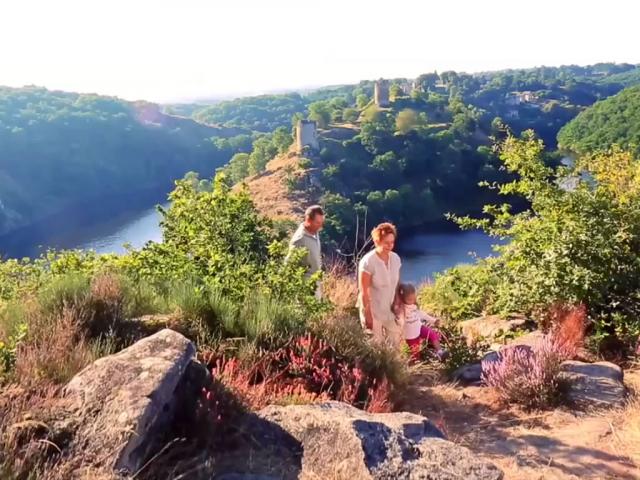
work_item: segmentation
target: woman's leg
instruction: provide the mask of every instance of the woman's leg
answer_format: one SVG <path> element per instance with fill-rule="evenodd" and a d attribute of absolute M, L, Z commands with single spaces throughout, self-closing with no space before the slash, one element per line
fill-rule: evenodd
<path fill-rule="evenodd" d="M 402 329 L 396 321 L 394 317 L 392 317 L 382 324 L 383 330 L 383 335 L 387 343 L 392 347 L 399 350 L 402 343 L 403 338 L 403 334 Z"/>
<path fill-rule="evenodd" d="M 385 336 L 383 330 L 383 326 L 381 321 L 374 317 L 373 320 L 372 331 L 374 340 L 381 343 L 385 341 Z"/>

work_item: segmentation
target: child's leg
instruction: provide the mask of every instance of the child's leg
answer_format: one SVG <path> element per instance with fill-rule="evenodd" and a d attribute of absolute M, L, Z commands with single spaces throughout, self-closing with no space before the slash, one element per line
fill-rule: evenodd
<path fill-rule="evenodd" d="M 441 348 L 440 344 L 441 336 L 439 332 L 426 326 L 422 326 L 420 333 L 420 338 L 424 339 L 434 347 L 438 352 Z"/>
<path fill-rule="evenodd" d="M 410 356 L 412 360 L 416 361 L 420 361 L 420 354 L 422 339 L 421 337 L 418 337 L 414 339 L 407 339 L 405 340 L 410 350 Z"/>

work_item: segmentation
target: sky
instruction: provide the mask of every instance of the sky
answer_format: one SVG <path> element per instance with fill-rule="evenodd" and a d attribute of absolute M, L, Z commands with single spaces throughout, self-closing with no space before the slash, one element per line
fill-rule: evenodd
<path fill-rule="evenodd" d="M 640 5 L 637 0 L 580 1 L 576 0 L 386 0 L 153 0 L 3 0 L 0 4 L 0 86 L 40 85 L 48 88 L 118 96 L 130 100 L 145 99 L 159 103 L 263 93 L 271 91 L 348 83 L 383 77 L 414 77 L 424 72 L 451 70 L 471 72 L 545 65 L 588 64 L 605 61 L 640 63 L 640 33 L 637 27 Z"/>

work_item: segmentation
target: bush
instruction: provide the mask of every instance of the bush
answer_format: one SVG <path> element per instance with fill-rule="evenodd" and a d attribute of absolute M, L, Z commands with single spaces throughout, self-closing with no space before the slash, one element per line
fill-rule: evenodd
<path fill-rule="evenodd" d="M 17 326 L 16 331 L 11 334 L 6 336 L 4 340 L 0 339 L 0 382 L 1 384 L 2 377 L 12 371 L 16 361 L 18 348 L 26 336 L 27 332 L 27 328 L 26 324 L 22 323 Z"/>
<path fill-rule="evenodd" d="M 531 349 L 521 346 L 516 346 L 504 349 L 500 354 L 497 361 L 482 361 L 482 378 L 485 384 L 495 390 L 502 401 L 520 404 L 527 408 L 547 408 L 556 404 L 560 398 L 561 390 L 561 363 L 572 357 L 572 352 L 568 351 L 564 345 L 551 335 L 547 335 L 540 343 Z"/>
<path fill-rule="evenodd" d="M 82 306 L 86 305 L 90 297 L 90 279 L 85 273 L 74 272 L 52 277 L 48 283 L 38 291 L 38 302 L 46 314 L 56 315 L 60 314 L 65 306 Z"/>
<path fill-rule="evenodd" d="M 345 402 L 370 411 L 390 411 L 392 403 L 390 398 L 391 388 L 389 381 L 381 371 L 371 372 L 357 360 L 345 357 L 326 341 L 309 334 L 301 336 L 295 337 L 285 346 L 271 351 L 261 351 L 249 361 L 244 362 L 236 358 L 227 358 L 214 355 L 205 358 L 212 367 L 212 375 L 238 397 L 250 409 L 257 410 L 269 404 L 309 403 L 333 399 Z"/>
<path fill-rule="evenodd" d="M 494 290 L 498 282 L 493 267 L 494 259 L 483 259 L 472 265 L 460 265 L 449 269 L 442 273 L 437 275 L 434 282 L 422 286 L 419 293 L 420 304 L 440 318 L 452 321 L 457 321 L 480 316 L 486 313 L 485 309 L 493 304 Z"/>
<path fill-rule="evenodd" d="M 139 252 L 132 252 L 127 260 L 126 269 L 135 278 L 141 278 L 154 283 L 191 278 L 198 279 L 199 283 L 219 292 L 236 303 L 241 303 L 247 295 L 261 293 L 275 299 L 283 299 L 312 310 L 319 307 L 314 297 L 315 279 L 306 279 L 304 267 L 300 263 L 302 254 L 292 255 L 287 262 L 287 245 L 282 236 L 283 232 L 258 213 L 247 191 L 232 192 L 226 184 L 223 175 L 217 175 L 212 191 L 201 191 L 185 180 L 178 181 L 176 188 L 170 195 L 171 207 L 162 213 L 163 243 L 148 245 Z"/>
<path fill-rule="evenodd" d="M 476 339 L 469 345 L 466 339 L 462 334 L 461 330 L 455 325 L 446 325 L 439 328 L 442 334 L 442 345 L 447 351 L 448 355 L 444 362 L 444 371 L 449 375 L 462 366 L 474 363 L 480 360 L 482 356 L 488 349 L 488 345 L 481 339 Z"/>
<path fill-rule="evenodd" d="M 609 152 L 579 159 L 573 168 L 546 166 L 543 144 L 528 133 L 523 140 L 508 138 L 502 148 L 501 158 L 509 172 L 519 176 L 513 182 L 497 186 L 502 195 L 519 196 L 530 202 L 530 209 L 513 214 L 509 204 L 485 207 L 486 218 L 476 220 L 465 218 L 456 218 L 463 228 L 483 228 L 492 236 L 511 240 L 508 244 L 497 247 L 498 257 L 488 262 L 481 262 L 470 275 L 460 277 L 456 271 L 448 272 L 440 282 L 445 295 L 453 291 L 455 308 L 464 313 L 472 309 L 495 313 L 521 312 L 544 322 L 544 313 L 555 303 L 584 304 L 593 320 L 594 332 L 601 340 L 611 335 L 631 347 L 640 335 L 640 195 L 640 166 L 631 155 L 615 149 Z M 471 276 L 479 280 L 480 286 L 466 292 Z M 568 188 L 565 179 L 573 179 L 576 188 Z"/>
<path fill-rule="evenodd" d="M 407 384 L 407 375 L 406 364 L 400 356 L 395 351 L 374 342 L 370 342 L 362 328 L 358 318 L 351 316 L 331 315 L 311 323 L 310 330 L 313 335 L 324 340 L 336 350 L 342 357 L 358 363 L 359 367 L 369 376 L 379 379 L 387 378 L 393 399 L 400 398 Z"/>
<path fill-rule="evenodd" d="M 35 310 L 31 315 L 26 334 L 23 340 L 18 346 L 15 363 L 15 376 L 21 385 L 36 386 L 41 383 L 64 384 L 83 368 L 98 358 L 112 352 L 114 345 L 113 341 L 106 336 L 93 341 L 86 338 L 82 323 L 88 317 L 87 312 L 78 306 L 65 306 L 61 311 L 53 316 Z"/>

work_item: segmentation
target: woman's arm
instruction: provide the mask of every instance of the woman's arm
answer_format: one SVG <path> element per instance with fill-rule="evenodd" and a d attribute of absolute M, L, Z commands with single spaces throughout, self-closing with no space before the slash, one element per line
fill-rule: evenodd
<path fill-rule="evenodd" d="M 401 267 L 402 265 L 400 257 L 396 254 L 393 255 L 396 255 L 398 267 L 397 265 L 398 275 L 397 273 L 398 282 L 395 289 L 395 294 L 392 309 L 397 317 L 401 309 L 403 303 L 400 292 L 401 278 Z"/>
<path fill-rule="evenodd" d="M 359 273 L 359 288 L 361 293 L 361 297 L 362 305 L 364 313 L 365 321 L 365 326 L 369 329 L 373 329 L 373 320 L 371 308 L 370 290 L 371 282 L 371 274 L 365 271 L 361 270 Z"/>

